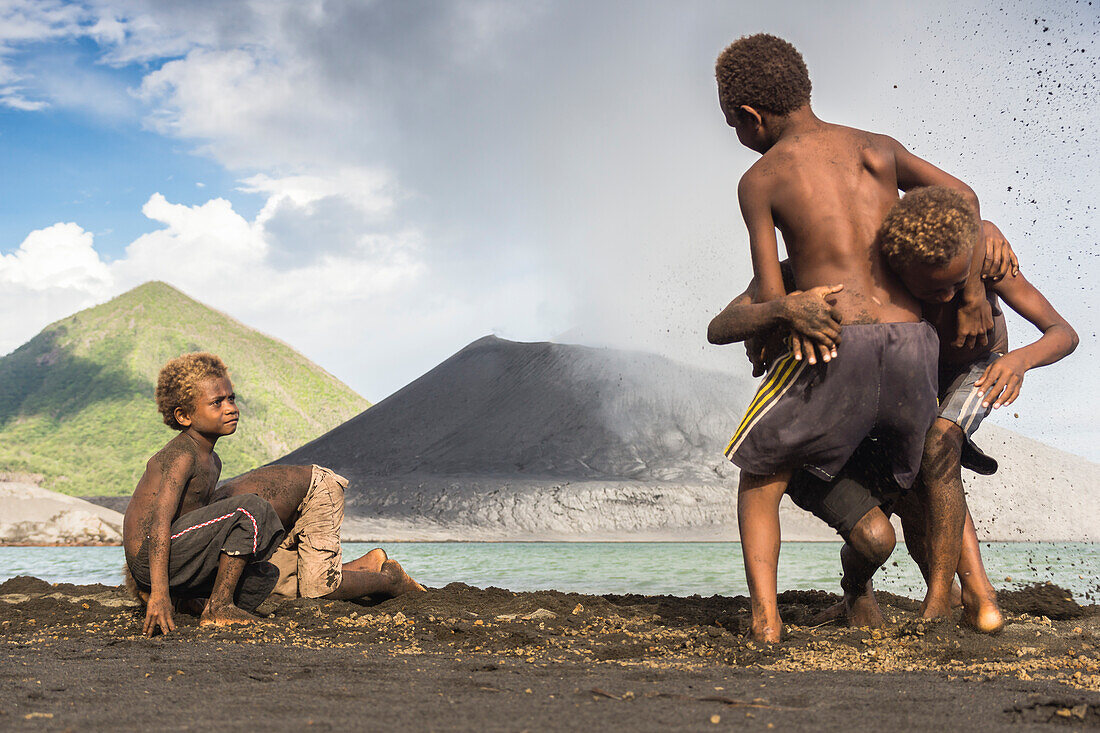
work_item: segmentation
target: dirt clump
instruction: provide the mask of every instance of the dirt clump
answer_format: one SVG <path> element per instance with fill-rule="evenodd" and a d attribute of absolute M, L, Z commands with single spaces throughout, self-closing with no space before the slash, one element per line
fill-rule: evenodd
<path fill-rule="evenodd" d="M 1086 612 L 1073 598 L 1071 592 L 1051 583 L 1036 583 L 1014 591 L 1002 591 L 997 595 L 1004 609 L 1012 612 L 1057 620 L 1080 618 Z"/>

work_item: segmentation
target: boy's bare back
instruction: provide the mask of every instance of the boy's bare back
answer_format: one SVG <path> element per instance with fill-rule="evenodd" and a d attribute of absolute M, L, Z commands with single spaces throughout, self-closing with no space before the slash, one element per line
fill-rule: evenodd
<path fill-rule="evenodd" d="M 743 177 L 738 192 L 756 260 L 758 250 L 775 251 L 774 228 L 781 230 L 798 289 L 806 290 L 817 286 L 843 284 L 845 288 L 834 296 L 844 324 L 919 321 L 921 312 L 917 302 L 888 270 L 875 243 L 875 235 L 885 215 L 898 199 L 899 178 L 895 154 L 902 147 L 888 137 L 812 119 L 801 131 L 780 138 Z M 763 299 L 775 297 L 762 292 Z"/>
<path fill-rule="evenodd" d="M 289 530 L 293 522 L 294 516 L 310 488 L 313 474 L 313 466 L 289 466 L 277 465 L 261 467 L 226 482 L 215 491 L 210 500 L 214 500 L 246 494 L 255 494 L 268 501 L 279 516 L 285 528 Z"/>

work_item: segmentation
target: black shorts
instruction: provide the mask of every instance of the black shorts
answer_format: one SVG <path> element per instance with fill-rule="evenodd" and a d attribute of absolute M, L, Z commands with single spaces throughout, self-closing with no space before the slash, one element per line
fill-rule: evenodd
<path fill-rule="evenodd" d="M 845 539 L 862 517 L 874 508 L 880 508 L 888 518 L 893 512 L 894 507 L 904 492 L 891 475 L 891 459 L 883 443 L 868 438 L 859 447 L 834 481 L 829 482 L 812 473 L 803 470 L 794 473 L 788 485 L 787 494 L 797 506 L 824 521 Z"/>
<path fill-rule="evenodd" d="M 837 358 L 814 365 L 786 356 L 773 364 L 725 451 L 725 455 L 745 472 L 766 475 L 785 469 L 805 469 L 828 481 L 836 477 L 865 438 L 876 437 L 888 448 L 889 472 L 901 487 L 909 488 L 917 474 L 927 433 L 936 415 L 938 336 L 928 322 L 850 325 L 843 327 Z"/>
<path fill-rule="evenodd" d="M 279 569 L 267 560 L 275 551 L 286 534 L 281 521 L 269 502 L 256 495 L 240 495 L 216 501 L 179 517 L 171 524 L 168 569 L 169 593 L 174 597 L 209 597 L 216 576 L 221 555 L 246 556 L 250 559 L 241 576 L 234 594 L 234 603 L 246 611 L 254 611 L 272 591 L 279 579 Z M 148 592 L 150 588 L 149 546 L 147 537 L 134 558 L 127 558 L 127 565 L 138 587 Z"/>

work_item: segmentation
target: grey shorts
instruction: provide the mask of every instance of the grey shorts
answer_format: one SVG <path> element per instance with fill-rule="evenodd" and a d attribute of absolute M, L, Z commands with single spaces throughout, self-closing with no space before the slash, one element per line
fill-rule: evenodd
<path fill-rule="evenodd" d="M 925 437 L 936 415 L 938 336 L 928 322 L 845 325 L 836 359 L 812 365 L 788 355 L 774 362 L 725 451 L 726 457 L 746 472 L 765 475 L 784 469 L 805 469 L 828 481 L 834 479 L 866 437 L 882 439 L 890 457 L 888 473 L 904 488 L 910 487 L 919 469 Z"/>
<path fill-rule="evenodd" d="M 962 451 L 961 462 L 963 466 L 979 474 L 988 475 L 995 473 L 998 468 L 997 461 L 987 455 L 973 443 L 972 437 L 982 422 L 992 411 L 992 407 L 984 407 L 975 384 L 989 366 L 1004 355 L 993 351 L 984 357 L 965 365 L 942 365 L 939 371 L 940 385 L 938 416 L 954 423 L 963 431 L 965 438 Z"/>

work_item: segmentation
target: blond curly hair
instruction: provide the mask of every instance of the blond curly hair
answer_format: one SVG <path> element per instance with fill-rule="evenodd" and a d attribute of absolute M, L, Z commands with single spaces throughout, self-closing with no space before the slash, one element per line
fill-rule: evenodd
<path fill-rule="evenodd" d="M 205 352 L 195 352 L 180 356 L 167 362 L 159 372 L 156 390 L 156 403 L 165 424 L 176 431 L 186 429 L 175 418 L 175 409 L 180 408 L 189 413 L 195 409 L 196 388 L 199 383 L 210 378 L 228 378 L 229 374 L 225 363 L 216 355 Z"/>
<path fill-rule="evenodd" d="M 887 214 L 878 234 L 881 250 L 888 263 L 895 271 L 902 270 L 915 264 L 933 267 L 946 265 L 961 254 L 971 252 L 978 240 L 980 225 L 977 213 L 968 199 L 959 192 L 942 186 L 930 186 L 912 190 L 899 200 Z"/>

